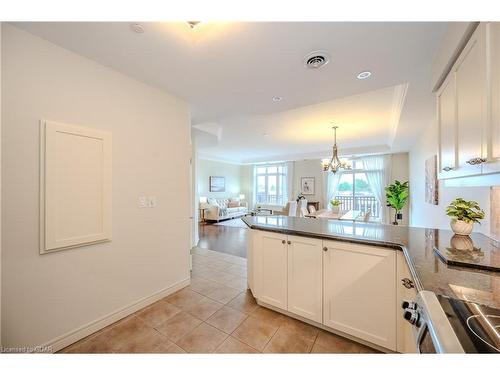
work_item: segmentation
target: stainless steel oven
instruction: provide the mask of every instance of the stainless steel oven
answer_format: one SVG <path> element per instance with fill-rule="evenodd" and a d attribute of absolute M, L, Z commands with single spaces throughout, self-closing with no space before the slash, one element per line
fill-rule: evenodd
<path fill-rule="evenodd" d="M 404 318 L 412 325 L 418 353 L 500 353 L 500 310 L 466 301 L 436 295 L 431 292 L 423 291 L 418 293 L 416 300 L 403 302 Z"/>

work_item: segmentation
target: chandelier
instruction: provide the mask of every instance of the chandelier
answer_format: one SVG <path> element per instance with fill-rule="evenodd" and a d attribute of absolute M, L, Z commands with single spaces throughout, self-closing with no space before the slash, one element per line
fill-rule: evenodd
<path fill-rule="evenodd" d="M 338 127 L 339 126 L 333 126 L 332 128 L 334 132 L 334 136 L 333 155 L 331 159 L 323 159 L 322 162 L 323 171 L 330 171 L 335 174 L 339 169 L 351 169 L 351 167 L 347 162 L 343 162 L 339 159 L 338 154 L 338 150 L 336 140 L 336 131 Z"/>

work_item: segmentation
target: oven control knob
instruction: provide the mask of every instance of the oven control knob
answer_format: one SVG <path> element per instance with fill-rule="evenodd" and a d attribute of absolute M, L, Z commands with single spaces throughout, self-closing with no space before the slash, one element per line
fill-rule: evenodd
<path fill-rule="evenodd" d="M 414 310 L 412 309 L 406 308 L 404 312 L 404 319 L 408 321 L 410 324 L 414 325 L 418 325 L 419 318 L 419 314 Z"/>
<path fill-rule="evenodd" d="M 404 309 L 416 310 L 417 306 L 416 302 L 405 300 L 403 300 L 401 307 Z"/>

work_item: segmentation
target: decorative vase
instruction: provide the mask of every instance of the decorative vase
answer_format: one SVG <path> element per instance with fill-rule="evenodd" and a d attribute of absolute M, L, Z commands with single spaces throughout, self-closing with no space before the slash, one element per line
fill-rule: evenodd
<path fill-rule="evenodd" d="M 459 235 L 468 236 L 470 235 L 473 229 L 473 222 L 466 222 L 462 220 L 460 220 L 452 219 L 450 223 L 451 227 L 451 228 L 455 234 Z"/>
<path fill-rule="evenodd" d="M 340 206 L 332 206 L 332 213 L 337 214 L 340 212 Z"/>

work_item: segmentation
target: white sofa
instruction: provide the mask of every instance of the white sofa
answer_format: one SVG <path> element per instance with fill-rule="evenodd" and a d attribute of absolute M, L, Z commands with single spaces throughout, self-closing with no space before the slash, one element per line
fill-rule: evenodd
<path fill-rule="evenodd" d="M 237 218 L 246 215 L 248 212 L 248 206 L 246 202 L 243 202 L 237 199 L 222 199 L 208 198 L 207 203 L 205 206 L 204 217 L 205 221 L 216 221 L 218 222 L 222 220 Z"/>

